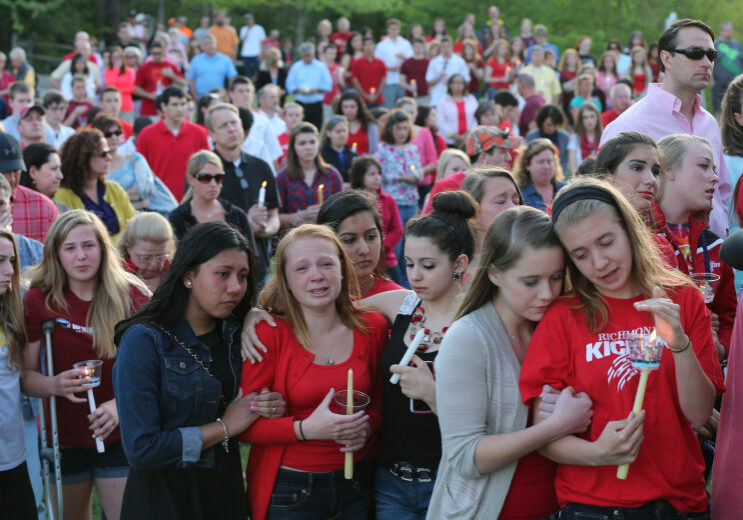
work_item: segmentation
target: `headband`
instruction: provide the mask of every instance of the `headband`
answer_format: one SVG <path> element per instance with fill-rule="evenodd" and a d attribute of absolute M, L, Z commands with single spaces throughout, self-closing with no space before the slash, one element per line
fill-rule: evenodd
<path fill-rule="evenodd" d="M 556 223 L 561 212 L 569 206 L 576 202 L 583 200 L 597 200 L 608 204 L 616 209 L 621 214 L 618 203 L 613 196 L 603 188 L 592 186 L 580 186 L 561 193 L 557 198 L 552 207 L 552 222 Z"/>

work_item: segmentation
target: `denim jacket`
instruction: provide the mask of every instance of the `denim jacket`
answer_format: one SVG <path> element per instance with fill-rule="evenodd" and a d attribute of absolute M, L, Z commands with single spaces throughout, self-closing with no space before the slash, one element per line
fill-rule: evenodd
<path fill-rule="evenodd" d="M 216 420 L 222 384 L 217 379 L 210 377 L 201 365 L 181 346 L 176 343 L 155 324 L 133 325 L 122 337 L 113 372 L 113 380 L 119 414 L 123 447 L 132 468 L 150 470 L 171 467 L 214 467 L 213 449 L 202 450 L 203 442 L 200 426 Z M 238 326 L 234 321 L 222 320 L 222 333 L 229 352 L 229 362 L 233 372 L 235 384 L 231 395 L 223 397 L 228 403 L 236 396 L 240 385 L 242 366 L 239 342 L 235 338 Z M 199 342 L 187 321 L 182 318 L 171 331 L 208 367 L 211 362 L 210 351 Z"/>

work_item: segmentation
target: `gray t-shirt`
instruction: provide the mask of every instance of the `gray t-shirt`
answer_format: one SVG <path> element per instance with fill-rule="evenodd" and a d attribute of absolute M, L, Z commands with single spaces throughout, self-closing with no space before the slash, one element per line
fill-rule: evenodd
<path fill-rule="evenodd" d="M 23 417 L 21 407 L 20 370 L 10 368 L 8 364 L 9 358 L 9 347 L 4 334 L 0 329 L 0 425 L 0 472 L 15 468 L 25 461 L 26 452 Z"/>

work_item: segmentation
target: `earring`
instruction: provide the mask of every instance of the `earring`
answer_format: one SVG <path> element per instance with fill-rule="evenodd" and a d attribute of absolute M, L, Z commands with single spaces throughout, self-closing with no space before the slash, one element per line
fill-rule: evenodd
<path fill-rule="evenodd" d="M 186 287 L 190 288 L 192 287 L 192 283 L 191 281 L 187 281 L 186 283 Z"/>
<path fill-rule="evenodd" d="M 462 277 L 463 273 L 458 271 L 452 274 L 452 279 L 456 280 L 458 281 L 462 279 Z"/>

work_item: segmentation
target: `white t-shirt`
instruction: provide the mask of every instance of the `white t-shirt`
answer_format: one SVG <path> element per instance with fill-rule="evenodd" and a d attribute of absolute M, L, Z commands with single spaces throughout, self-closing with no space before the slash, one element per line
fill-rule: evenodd
<path fill-rule="evenodd" d="M 271 129 L 274 135 L 278 137 L 280 135 L 287 132 L 287 126 L 285 122 L 278 113 L 274 113 L 270 118 L 263 110 L 259 110 L 257 113 L 262 116 L 266 117 L 270 124 Z"/>
<path fill-rule="evenodd" d="M 454 53 L 447 61 L 442 54 L 430 61 L 426 73 L 426 82 L 430 82 L 440 77 L 442 72 L 446 72 L 446 78 L 441 80 L 428 90 L 431 97 L 430 102 L 433 106 L 437 105 L 439 101 L 447 92 L 447 80 L 457 73 L 463 76 L 468 85 L 471 79 L 469 69 L 464 59 Z"/>
<path fill-rule="evenodd" d="M 266 33 L 262 25 L 255 24 L 251 27 L 243 26 L 240 31 L 239 36 L 242 43 L 240 55 L 242 57 L 258 57 L 261 53 L 261 47 L 262 41 L 266 39 Z"/>
<path fill-rule="evenodd" d="M 414 55 L 413 50 L 409 41 L 399 35 L 394 42 L 389 36 L 376 44 L 375 52 L 375 56 L 383 61 L 387 67 L 395 67 L 399 68 L 404 60 Z M 400 81 L 400 75 L 399 71 L 387 71 L 386 82 L 389 85 L 397 85 Z M 397 56 L 398 52 L 404 55 L 402 59 Z"/>
<path fill-rule="evenodd" d="M 12 469 L 24 462 L 26 455 L 26 449 L 23 418 L 21 406 L 20 375 L 20 369 L 10 369 L 8 365 L 9 355 L 9 347 L 2 329 L 0 327 L 0 422 L 2 426 L 0 430 L 0 472 Z"/>

